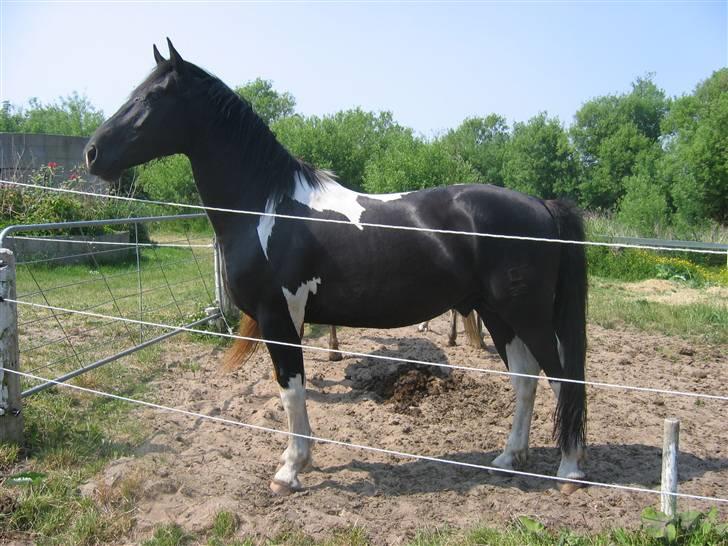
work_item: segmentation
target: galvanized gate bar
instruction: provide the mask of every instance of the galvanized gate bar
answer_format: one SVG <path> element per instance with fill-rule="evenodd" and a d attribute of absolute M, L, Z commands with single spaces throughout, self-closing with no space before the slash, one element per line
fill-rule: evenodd
<path fill-rule="evenodd" d="M 3 247 L 4 240 L 11 233 L 23 231 L 31 231 L 45 229 L 59 229 L 79 227 L 91 227 L 113 225 L 117 225 L 163 221 L 204 218 L 208 216 L 204 213 L 190 213 L 188 214 L 171 215 L 140 217 L 133 217 L 122 219 L 112 219 L 64 222 L 35 224 L 15 225 L 8 226 L 0 232 L 0 247 Z"/>
<path fill-rule="evenodd" d="M 105 358 L 56 378 L 51 382 L 41 384 L 26 390 L 21 393 L 21 397 L 26 397 L 55 386 L 59 382 L 65 382 L 79 375 L 138 351 L 142 349 L 185 331 L 185 330 L 205 323 L 220 318 L 222 313 L 218 312 L 208 316 L 156 337 L 113 355 Z"/>
<path fill-rule="evenodd" d="M 614 243 L 633 244 L 637 244 L 651 246 L 656 246 L 680 248 L 686 248 L 698 250 L 709 250 L 728 251 L 728 244 L 722 243 L 697 241 L 675 240 L 665 240 L 661 239 L 619 236 L 595 235 L 595 238 L 605 241 Z"/>

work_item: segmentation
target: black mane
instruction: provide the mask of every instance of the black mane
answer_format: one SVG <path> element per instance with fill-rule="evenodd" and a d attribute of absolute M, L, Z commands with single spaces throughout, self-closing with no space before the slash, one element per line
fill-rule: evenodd
<path fill-rule="evenodd" d="M 218 78 L 193 64 L 185 61 L 185 66 L 200 83 L 191 93 L 204 95 L 205 102 L 212 105 L 212 115 L 209 119 L 210 126 L 221 129 L 231 137 L 230 145 L 235 147 L 232 153 L 243 154 L 241 160 L 251 178 L 264 183 L 269 197 L 279 202 L 283 197 L 292 195 L 295 188 L 296 179 L 295 174 L 299 172 L 304 181 L 314 188 L 321 186 L 324 178 L 331 177 L 304 161 L 294 156 L 280 143 L 267 125 L 255 112 L 249 102 L 241 97 Z"/>

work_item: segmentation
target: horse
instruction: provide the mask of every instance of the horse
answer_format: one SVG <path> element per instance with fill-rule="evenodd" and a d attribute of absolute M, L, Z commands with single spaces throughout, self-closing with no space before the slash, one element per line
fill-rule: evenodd
<path fill-rule="evenodd" d="M 293 157 L 251 107 L 218 78 L 183 58 L 168 39 L 169 59 L 153 46 L 155 67 L 124 104 L 94 132 L 83 152 L 90 174 L 114 181 L 125 169 L 171 154 L 185 154 L 190 160 L 195 182 L 221 249 L 224 275 L 233 301 L 245 314 L 240 327 L 241 336 L 265 339 L 291 434 L 269 488 L 277 495 L 288 495 L 303 488 L 299 475 L 311 464 L 312 440 L 306 405 L 304 359 L 300 344 L 303 322 L 354 327 L 390 328 L 416 324 L 454 308 L 464 315 L 478 311 L 502 360 L 510 371 L 535 376 L 543 370 L 557 399 L 554 415 L 554 438 L 561 452 L 557 478 L 582 479 L 586 437 L 585 355 L 586 263 L 583 245 L 492 237 L 500 235 L 579 241 L 585 239 L 581 215 L 571 203 L 561 200 L 543 200 L 501 187 L 484 184 L 454 185 L 383 195 L 357 193 L 341 185 L 333 174 Z M 502 453 L 492 461 L 492 467 L 506 471 L 526 464 L 537 378 L 511 376 L 516 399 L 511 430 Z M 240 365 L 256 342 L 238 339 L 229 352 L 229 364 Z"/>

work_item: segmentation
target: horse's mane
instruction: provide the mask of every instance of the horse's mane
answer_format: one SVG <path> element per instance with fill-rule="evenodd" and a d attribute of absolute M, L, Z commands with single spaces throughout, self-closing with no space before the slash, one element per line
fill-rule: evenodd
<path fill-rule="evenodd" d="M 254 179 L 264 183 L 271 199 L 278 201 L 284 197 L 292 195 L 298 178 L 312 187 L 320 187 L 325 179 L 331 178 L 331 173 L 325 172 L 294 156 L 280 143 L 265 122 L 257 115 L 248 101 L 242 98 L 217 77 L 189 62 L 185 62 L 185 68 L 191 70 L 195 79 L 201 82 L 192 93 L 204 93 L 203 99 L 212 106 L 209 122 L 212 126 L 223 129 L 224 134 L 232 136 L 230 143 L 220 144 L 233 146 L 232 153 L 243 154 L 242 163 Z M 294 176 L 298 172 L 300 177 Z"/>

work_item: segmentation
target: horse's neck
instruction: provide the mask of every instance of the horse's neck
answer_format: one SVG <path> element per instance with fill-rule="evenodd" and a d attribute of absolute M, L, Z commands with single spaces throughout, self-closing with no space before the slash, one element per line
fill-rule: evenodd
<path fill-rule="evenodd" d="M 225 138 L 225 135 L 210 134 L 198 140 L 201 144 L 188 154 L 190 160 L 197 189 L 204 206 L 223 209 L 261 212 L 265 210 L 268 192 L 264 180 L 257 179 L 256 175 L 246 168 L 243 152 L 234 140 Z M 257 223 L 257 217 L 248 215 L 214 211 L 207 211 L 217 235 L 229 234 L 231 225 L 238 227 Z"/>

